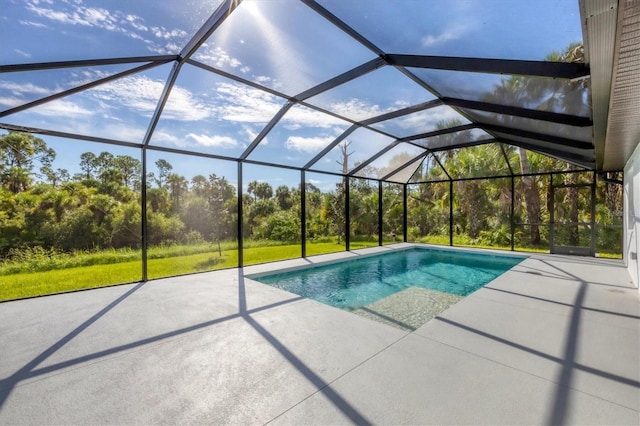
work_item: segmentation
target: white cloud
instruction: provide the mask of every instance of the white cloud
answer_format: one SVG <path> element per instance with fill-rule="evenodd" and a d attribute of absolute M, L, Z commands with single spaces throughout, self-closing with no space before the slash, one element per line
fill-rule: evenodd
<path fill-rule="evenodd" d="M 336 138 L 332 136 L 322 137 L 312 137 L 308 138 L 296 136 L 290 136 L 285 143 L 285 147 L 288 149 L 297 151 L 310 153 L 314 153 L 319 151 L 325 147 Z"/>
<path fill-rule="evenodd" d="M 238 84 L 222 83 L 217 86 L 214 93 L 215 99 L 199 96 L 194 92 L 183 86 L 175 85 L 165 106 L 161 118 L 186 122 L 192 122 L 210 119 L 239 123 L 256 124 L 263 125 L 270 121 L 280 108 L 283 101 L 270 94 Z M 106 110 L 115 107 L 123 107 L 144 115 L 150 115 L 156 108 L 165 83 L 163 80 L 154 80 L 146 76 L 128 76 L 103 85 L 98 86 L 85 93 L 102 102 L 102 109 Z M 74 75 L 77 79 L 88 80 L 96 79 L 96 75 L 91 73 L 87 75 L 83 74 Z M 252 131 L 246 126 L 247 131 Z M 255 133 L 251 139 L 255 138 Z"/>
<path fill-rule="evenodd" d="M 27 8 L 37 15 L 44 18 L 61 23 L 74 25 L 89 26 L 94 26 L 104 28 L 112 31 L 117 29 L 117 20 L 108 10 L 100 8 L 91 8 L 78 5 L 72 6 L 72 10 L 64 10 L 58 9 L 56 10 L 43 7 L 38 7 L 38 3 L 29 4 Z"/>
<path fill-rule="evenodd" d="M 169 39 L 182 38 L 187 37 L 188 34 L 185 31 L 176 29 L 169 30 L 164 27 L 151 27 L 151 31 L 153 35 L 154 35 L 158 38 Z"/>
<path fill-rule="evenodd" d="M 202 102 L 194 96 L 194 94 L 184 87 L 178 86 L 174 86 L 171 92 L 170 98 L 163 111 L 163 117 L 170 119 L 184 121 L 196 121 L 208 118 L 211 114 L 210 109 Z"/>
<path fill-rule="evenodd" d="M 245 126 L 244 131 L 247 136 L 247 141 L 250 142 L 248 143 L 253 142 L 258 135 L 258 133 L 254 131 L 250 128 Z M 268 139 L 266 136 L 260 141 L 260 145 L 268 145 L 269 143 Z M 248 146 L 248 144 L 241 144 L 244 146 Z"/>
<path fill-rule="evenodd" d="M 174 145 L 180 147 L 185 147 L 189 145 L 183 141 L 184 140 L 170 133 L 156 129 L 153 134 L 151 140 L 151 144 L 162 144 L 162 143 Z"/>
<path fill-rule="evenodd" d="M 100 129 L 101 135 L 118 140 L 124 141 L 128 141 L 136 143 L 142 142 L 146 132 L 146 128 L 138 128 L 126 126 L 121 123 L 113 123 L 115 124 L 108 125 Z M 89 130 L 89 134 L 95 133 L 95 129 Z"/>
<path fill-rule="evenodd" d="M 215 46 L 215 47 L 205 44 L 194 54 L 194 59 L 209 64 L 218 68 L 227 68 L 225 67 L 237 68 L 242 65 L 241 61 L 233 57 L 220 46 Z M 240 67 L 241 70 L 245 69 L 248 70 L 248 67 Z"/>
<path fill-rule="evenodd" d="M 41 115 L 59 118 L 67 118 L 80 119 L 83 117 L 88 117 L 94 115 L 94 111 L 84 108 L 76 103 L 66 100 L 59 100 L 51 101 L 36 108 L 33 111 Z"/>
<path fill-rule="evenodd" d="M 187 137 L 194 140 L 198 145 L 210 147 L 229 148 L 233 148 L 239 145 L 236 140 L 230 137 L 226 136 L 212 136 L 201 134 L 198 135 L 193 133 L 189 133 Z"/>
<path fill-rule="evenodd" d="M 132 32 L 128 34 L 128 36 L 134 39 L 140 40 L 144 42 L 146 42 L 147 41 L 143 37 L 136 33 Z"/>
<path fill-rule="evenodd" d="M 125 19 L 134 29 L 141 31 L 148 31 L 148 27 L 143 23 L 144 21 L 142 18 L 134 15 L 128 14 Z"/>
<path fill-rule="evenodd" d="M 216 91 L 218 101 L 215 108 L 215 115 L 221 119 L 234 122 L 253 123 L 259 123 L 263 124 L 269 122 L 281 107 L 282 100 L 271 94 L 239 84 L 222 83 L 217 86 Z"/>
<path fill-rule="evenodd" d="M 113 107 L 125 107 L 139 114 L 150 116 L 155 110 L 164 87 L 165 82 L 161 80 L 154 80 L 146 76 L 128 76 L 97 87 L 88 92 L 94 97 L 103 103 L 105 109 Z M 195 121 L 205 119 L 211 115 L 211 111 L 187 89 L 179 86 L 174 86 L 169 99 L 163 111 L 163 118 L 182 121 Z"/>
<path fill-rule="evenodd" d="M 54 21 L 65 23 L 75 24 L 74 19 L 70 16 L 63 12 L 56 11 L 51 9 L 47 9 L 36 7 L 38 3 L 34 3 L 28 8 L 33 12 L 39 16 Z"/>
<path fill-rule="evenodd" d="M 343 126 L 347 123 L 330 115 L 326 114 L 307 108 L 292 107 L 283 118 L 282 121 L 285 125 L 287 129 L 294 130 L 303 127 L 329 128 L 336 126 Z"/>
<path fill-rule="evenodd" d="M 177 52 L 181 50 L 181 46 L 176 43 L 172 42 L 168 42 L 165 46 L 165 49 L 170 52 Z"/>
<path fill-rule="evenodd" d="M 119 10 L 109 10 L 104 8 L 88 7 L 83 5 L 82 1 L 65 1 L 54 8 L 45 4 L 54 5 L 49 1 L 28 0 L 27 9 L 38 17 L 60 24 L 100 29 L 115 33 L 119 33 L 136 40 L 143 42 L 149 50 L 160 54 L 175 53 L 185 44 L 189 36 L 187 32 L 178 28 L 167 28 L 160 26 L 151 27 L 145 23 L 144 18 L 136 15 L 124 13 Z M 21 24 L 46 28 L 46 24 L 25 19 Z"/>
<path fill-rule="evenodd" d="M 430 34 L 426 35 L 421 39 L 423 47 L 432 47 L 444 44 L 450 41 L 459 39 L 466 35 L 471 29 L 471 26 L 458 24 L 447 28 L 439 34 L 434 35 Z"/>
<path fill-rule="evenodd" d="M 435 45 L 442 44 L 448 41 L 456 39 L 460 37 L 460 36 L 453 33 L 449 31 L 444 31 L 446 32 L 440 34 L 436 36 L 432 35 L 428 35 L 422 38 L 422 45 L 425 47 L 431 47 Z"/>
<path fill-rule="evenodd" d="M 20 105 L 24 103 L 24 99 L 13 97 L 0 97 L 0 105 L 5 106 L 8 108 L 12 108 Z"/>
<path fill-rule="evenodd" d="M 22 51 L 23 50 L 18 49 L 14 49 L 14 52 L 18 53 L 19 55 L 23 57 L 30 58 L 32 55 L 30 53 Z"/>
<path fill-rule="evenodd" d="M 358 121 L 380 115 L 389 111 L 383 109 L 378 105 L 374 104 L 370 104 L 358 99 L 354 98 L 344 102 L 340 102 L 332 103 L 329 109 L 337 114 L 345 116 Z"/>
<path fill-rule="evenodd" d="M 4 90 L 8 91 L 17 96 L 21 96 L 24 94 L 31 94 L 39 96 L 44 96 L 49 95 L 52 91 L 44 87 L 38 86 L 34 84 L 30 83 L 20 84 L 8 81 L 4 81 L 0 80 L 0 90 Z"/>
<path fill-rule="evenodd" d="M 71 71 L 71 78 L 69 82 L 65 82 L 65 86 L 70 87 L 76 87 L 108 77 L 114 74 L 114 72 L 108 72 L 104 70 L 96 69 L 87 69 L 85 70 L 77 70 Z"/>
<path fill-rule="evenodd" d="M 245 126 L 244 131 L 250 141 L 252 141 L 257 137 L 258 133 L 254 131 L 250 128 Z"/>
<path fill-rule="evenodd" d="M 394 107 L 393 109 L 400 109 L 405 108 L 411 106 L 411 103 L 406 100 L 397 100 L 393 103 Z"/>
<path fill-rule="evenodd" d="M 458 119 L 464 124 L 469 122 L 454 110 L 448 107 L 438 107 L 429 109 L 413 114 L 406 116 L 396 121 L 397 125 L 404 129 L 408 129 L 413 130 L 417 133 L 432 130 L 436 128 L 438 123 Z"/>
<path fill-rule="evenodd" d="M 83 25 L 87 25 L 101 27 L 113 31 L 117 29 L 117 19 L 112 16 L 109 11 L 105 9 L 95 8 L 82 8 L 83 16 L 83 21 L 81 22 Z"/>
<path fill-rule="evenodd" d="M 138 111 L 144 114 L 152 113 L 156 107 L 161 93 L 164 87 L 164 82 L 156 80 L 143 76 L 130 76 L 99 86 L 92 90 L 91 94 L 95 97 L 111 105 L 124 106 L 134 111 Z"/>
<path fill-rule="evenodd" d="M 32 21 L 28 21 L 22 20 L 21 19 L 20 24 L 27 26 L 32 26 L 38 28 L 46 28 L 48 27 L 44 24 L 39 22 Z"/>
<path fill-rule="evenodd" d="M 284 103 L 282 99 L 268 93 L 239 84 L 221 83 L 216 87 L 216 93 L 219 95 L 212 114 L 219 119 L 234 122 L 264 124 L 270 121 L 280 109 Z M 282 119 L 281 122 L 287 129 L 292 130 L 308 127 L 325 128 L 341 127 L 335 132 L 343 131 L 347 123 L 335 117 L 305 107 L 292 107 Z"/>

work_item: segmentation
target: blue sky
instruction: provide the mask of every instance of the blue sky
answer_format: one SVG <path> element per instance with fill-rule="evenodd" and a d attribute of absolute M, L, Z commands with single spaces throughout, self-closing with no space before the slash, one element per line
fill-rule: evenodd
<path fill-rule="evenodd" d="M 323 0 L 318 2 L 390 53 L 490 57 L 542 60 L 550 52 L 582 39 L 577 0 L 466 0 L 462 1 L 374 0 Z M 0 64 L 10 64 L 168 54 L 176 54 L 217 7 L 219 1 L 103 0 L 2 0 L 0 11 Z M 244 1 L 193 56 L 196 60 L 277 91 L 292 96 L 374 58 L 374 54 L 324 20 L 304 4 L 288 0 Z M 287 100 L 185 64 L 171 94 L 150 144 L 234 157 L 239 156 Z M 0 118 L 1 122 L 141 143 L 172 64 L 167 64 L 27 110 Z M 435 98 L 391 67 L 384 67 L 308 100 L 323 108 L 359 120 Z M 302 106 L 294 106 L 249 158 L 283 164 L 303 165 L 351 124 Z M 120 65 L 0 74 L 0 111 L 5 110 L 136 66 Z M 379 130 L 400 137 L 432 130 L 438 122 L 462 117 L 449 108 L 438 108 L 376 125 Z M 354 164 L 394 139 L 363 130 L 353 133 L 352 146 L 360 151 L 352 157 Z M 79 156 L 81 142 L 61 142 L 44 137 L 59 153 L 55 166 L 72 169 Z M 494 82 L 496 77 L 468 79 L 454 73 L 430 72 L 435 81 L 443 81 L 443 88 L 465 91 L 465 82 Z M 318 163 L 319 170 L 338 171 L 339 150 L 334 150 Z M 194 167 L 184 167 L 185 174 L 205 174 L 194 160 Z M 86 150 L 119 150 L 109 147 L 88 146 Z"/>

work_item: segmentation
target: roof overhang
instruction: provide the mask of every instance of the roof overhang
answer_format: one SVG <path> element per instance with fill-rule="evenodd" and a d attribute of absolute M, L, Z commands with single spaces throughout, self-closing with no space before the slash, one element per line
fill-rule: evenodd
<path fill-rule="evenodd" d="M 594 144 L 597 170 L 610 171 L 623 169 L 634 150 L 640 142 L 640 0 L 580 0 L 582 17 L 586 60 L 590 67 L 592 96 Z"/>

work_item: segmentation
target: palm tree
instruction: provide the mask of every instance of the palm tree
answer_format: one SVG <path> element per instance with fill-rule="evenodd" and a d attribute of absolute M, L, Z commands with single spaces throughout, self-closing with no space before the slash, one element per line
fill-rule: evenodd
<path fill-rule="evenodd" d="M 281 185 L 276 188 L 275 194 L 279 207 L 283 210 L 287 210 L 291 208 L 293 203 L 292 202 L 292 198 L 290 188 L 285 185 Z"/>
<path fill-rule="evenodd" d="M 207 188 L 208 186 L 208 182 L 205 176 L 199 174 L 195 176 L 191 179 L 191 189 L 197 196 L 202 197 L 206 197 Z"/>
<path fill-rule="evenodd" d="M 182 176 L 176 173 L 172 173 L 167 176 L 167 181 L 168 188 L 172 203 L 172 207 L 174 211 L 179 211 L 181 206 L 181 202 L 184 196 L 184 194 L 188 189 L 188 181 Z"/>
<path fill-rule="evenodd" d="M 254 196 L 254 201 L 257 201 L 257 197 L 256 190 L 259 183 L 256 181 L 251 181 L 253 182 L 249 182 L 247 187 L 247 191 L 250 195 L 253 194 Z"/>
<path fill-rule="evenodd" d="M 254 192 L 257 198 L 261 200 L 265 200 L 270 199 L 273 195 L 273 189 L 269 183 L 265 182 L 261 182 L 256 185 Z"/>
<path fill-rule="evenodd" d="M 522 180 L 524 188 L 524 194 L 530 233 L 530 238 L 531 244 L 536 245 L 540 244 L 541 240 L 539 225 L 541 221 L 541 201 L 539 189 L 536 181 L 533 176 L 525 176 L 531 172 L 527 152 L 524 148 L 519 148 L 518 151 L 521 171 L 523 174 Z"/>
<path fill-rule="evenodd" d="M 483 97 L 484 101 L 500 104 L 524 106 L 528 108 L 548 111 L 561 110 L 566 113 L 577 115 L 585 115 L 589 103 L 584 90 L 586 82 L 582 81 L 575 82 L 558 79 L 545 79 L 537 77 L 516 76 L 501 79 L 500 85 L 495 86 L 493 91 Z M 541 198 L 535 177 L 523 176 L 524 195 L 530 231 L 531 244 L 539 244 L 541 240 L 539 226 L 541 219 Z M 554 52 L 547 56 L 546 61 L 579 62 L 584 62 L 584 49 L 582 43 L 573 43 L 560 53 Z M 527 150 L 518 147 L 520 170 L 523 175 L 531 174 L 531 170 Z M 511 117 L 502 115 L 493 118 L 506 127 L 517 127 L 512 121 Z M 572 217 L 578 215 L 572 213 Z M 577 198 L 571 197 L 572 201 Z"/>
<path fill-rule="evenodd" d="M 45 209 L 52 208 L 57 223 L 61 222 L 64 214 L 70 209 L 71 209 L 74 203 L 74 198 L 64 189 L 58 189 L 54 187 L 42 196 L 41 209 Z"/>

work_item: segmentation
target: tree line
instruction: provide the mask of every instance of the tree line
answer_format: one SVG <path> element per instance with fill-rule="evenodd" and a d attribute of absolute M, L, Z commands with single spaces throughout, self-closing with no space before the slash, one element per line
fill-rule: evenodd
<path fill-rule="evenodd" d="M 113 248 L 141 248 L 141 161 L 130 156 L 88 152 L 80 154 L 78 165 L 80 172 L 72 175 L 66 170 L 52 168 L 57 153 L 41 139 L 26 133 L 10 132 L 0 137 L 0 253 L 6 254 L 13 250 L 35 246 L 64 251 Z M 237 240 L 238 197 L 236 188 L 223 176 L 198 174 L 189 179 L 173 171 L 173 166 L 164 158 L 155 161 L 155 171 L 147 174 L 146 206 L 147 213 L 148 245 L 210 243 Z M 274 188 L 267 182 L 253 181 L 248 183 L 243 201 L 243 239 L 300 242 L 301 193 L 299 185 L 291 187 L 283 185 Z M 306 183 L 308 238 L 313 239 L 334 236 L 344 241 L 344 182 L 340 180 L 335 191 L 323 192 L 311 183 Z M 352 184 L 354 218 L 352 225 L 354 232 L 371 236 L 377 232 L 377 190 L 363 182 Z"/>
<path fill-rule="evenodd" d="M 79 158 L 79 172 L 71 176 L 67 170 L 52 168 L 56 153 L 41 139 L 29 134 L 11 132 L 0 137 L 0 253 L 6 256 L 13 250 L 35 247 L 64 251 L 115 248 L 141 248 L 141 162 L 132 156 L 85 152 Z M 449 205 L 453 194 L 453 233 L 468 242 L 494 246 L 509 246 L 511 238 L 511 178 L 461 180 L 453 182 L 452 192 L 446 176 L 472 177 L 509 174 L 505 157 L 512 164 L 521 164 L 523 150 L 498 144 L 487 144 L 445 152 L 427 157 L 413 175 L 409 186 L 407 206 L 409 240 L 418 241 L 449 234 Z M 237 240 L 238 189 L 223 176 L 198 174 L 189 179 L 175 172 L 168 160 L 160 159 L 155 162 L 155 171 L 147 175 L 147 221 L 149 245 L 216 243 Z M 294 243 L 301 241 L 301 192 L 299 186 L 273 186 L 263 181 L 248 182 L 243 199 L 243 238 Z M 376 241 L 380 231 L 385 238 L 403 233 L 403 188 L 401 184 L 383 183 L 382 209 L 380 213 L 378 181 L 349 178 L 350 239 Z M 516 235 L 521 246 L 548 246 L 548 225 L 550 218 L 549 175 L 514 177 L 514 222 L 519 226 Z M 323 191 L 308 181 L 305 186 L 306 237 L 310 241 L 332 241 L 344 244 L 347 178 L 339 177 L 332 189 Z M 579 192 L 572 184 L 591 179 L 592 173 L 581 175 L 575 167 L 537 153 L 525 152 L 531 170 L 564 170 L 568 173 L 554 176 L 555 184 L 566 184 L 568 188 L 556 201 L 561 207 L 558 219 L 576 223 L 590 221 L 589 193 Z M 619 224 L 622 196 L 621 185 L 606 182 L 597 189 L 597 221 L 602 224 Z M 581 244 L 578 226 L 573 226 L 569 236 L 571 245 Z M 614 231 L 602 244 L 616 247 L 618 236 Z M 383 216 L 382 231 L 378 222 L 378 214 Z M 610 174 L 611 181 L 619 178 L 618 174 Z M 345 144 L 343 161 L 348 161 Z"/>

